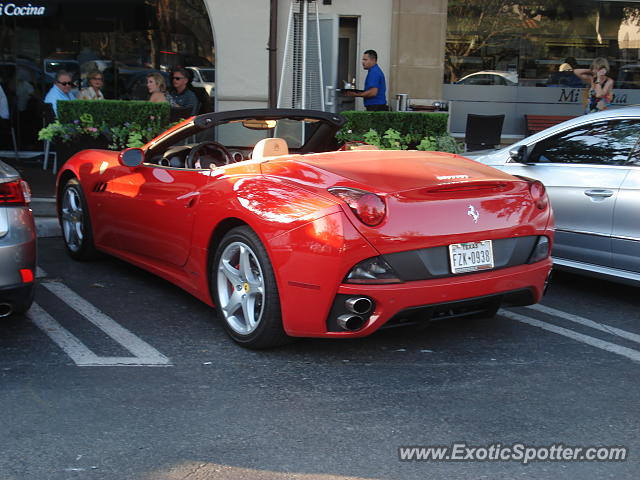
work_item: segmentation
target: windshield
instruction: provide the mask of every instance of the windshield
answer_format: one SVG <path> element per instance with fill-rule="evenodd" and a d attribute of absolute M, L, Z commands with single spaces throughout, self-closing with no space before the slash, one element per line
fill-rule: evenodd
<path fill-rule="evenodd" d="M 147 153 L 151 159 L 175 147 L 192 145 L 203 142 L 217 142 L 227 149 L 242 152 L 245 159 L 250 157 L 250 153 L 259 141 L 266 138 L 281 138 L 286 142 L 289 152 L 297 153 L 323 152 L 337 149 L 337 143 L 335 137 L 336 132 L 344 122 L 344 118 L 330 113 L 313 111 L 282 109 L 256 109 L 221 112 L 194 117 L 190 122 L 151 145 Z"/>
<path fill-rule="evenodd" d="M 215 71 L 214 69 L 210 69 L 206 70 L 204 69 L 200 69 L 200 74 L 204 82 L 215 82 Z"/>
<path fill-rule="evenodd" d="M 277 120 L 275 128 L 261 129 L 248 128 L 239 120 L 220 124 L 212 128 L 207 129 L 200 132 L 196 135 L 197 141 L 214 140 L 224 145 L 228 148 L 253 148 L 257 142 L 265 138 L 279 137 L 285 139 L 290 149 L 301 149 L 318 127 L 319 122 L 311 120 L 303 121 L 284 118 Z"/>

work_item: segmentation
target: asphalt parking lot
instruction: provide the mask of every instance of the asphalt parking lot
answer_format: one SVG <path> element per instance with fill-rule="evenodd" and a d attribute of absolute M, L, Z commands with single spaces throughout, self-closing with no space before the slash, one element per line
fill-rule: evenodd
<path fill-rule="evenodd" d="M 40 285 L 29 317 L 0 323 L 0 369 L 1 479 L 114 479 L 253 478 L 286 479 L 563 478 L 638 478 L 640 338 L 637 289 L 567 274 L 558 274 L 541 306 L 503 309 L 495 319 L 437 322 L 420 329 L 385 330 L 365 339 L 342 341 L 304 339 L 279 349 L 257 352 L 236 347 L 226 336 L 210 308 L 174 286 L 136 268 L 110 258 L 90 263 L 70 262 L 59 238 L 40 239 Z M 622 446 L 628 448 L 627 461 L 487 461 L 399 461 L 400 446 L 447 446 L 461 442 L 481 449 L 498 443 L 504 447 L 520 443 L 530 446 Z"/>

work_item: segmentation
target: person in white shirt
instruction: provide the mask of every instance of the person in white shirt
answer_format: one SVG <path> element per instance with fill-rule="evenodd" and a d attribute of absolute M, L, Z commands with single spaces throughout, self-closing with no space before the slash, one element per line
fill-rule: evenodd
<path fill-rule="evenodd" d="M 82 89 L 80 91 L 76 98 L 79 100 L 103 100 L 104 98 L 103 94 L 101 91 L 103 84 L 104 79 L 102 73 L 99 71 L 93 71 L 88 74 L 88 78 L 89 86 Z"/>

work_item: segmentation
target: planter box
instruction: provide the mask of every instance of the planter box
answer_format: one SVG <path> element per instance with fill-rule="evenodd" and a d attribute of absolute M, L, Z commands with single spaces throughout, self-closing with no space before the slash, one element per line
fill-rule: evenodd
<path fill-rule="evenodd" d="M 57 155 L 58 161 L 58 168 L 61 168 L 64 163 L 73 155 L 83 150 L 92 149 L 107 149 L 109 142 L 106 138 L 101 136 L 96 138 L 91 137 L 87 135 L 82 135 L 68 142 L 54 142 L 54 149 Z"/>

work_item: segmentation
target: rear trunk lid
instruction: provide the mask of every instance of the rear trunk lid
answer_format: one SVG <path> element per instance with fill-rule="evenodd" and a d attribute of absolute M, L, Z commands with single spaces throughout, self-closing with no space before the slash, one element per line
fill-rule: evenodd
<path fill-rule="evenodd" d="M 296 158 L 297 168 L 288 167 L 286 177 L 316 188 L 319 193 L 326 193 L 328 188 L 335 186 L 355 188 L 378 194 L 386 200 L 387 216 L 380 225 L 369 227 L 361 223 L 345 203 L 343 207 L 358 230 L 382 253 L 388 253 L 419 248 L 517 236 L 531 235 L 545 227 L 549 211 L 541 211 L 533 205 L 528 182 L 495 169 L 457 155 L 435 152 L 404 151 L 355 151 L 310 155 Z M 263 165 L 267 171 L 275 172 L 275 166 Z"/>

